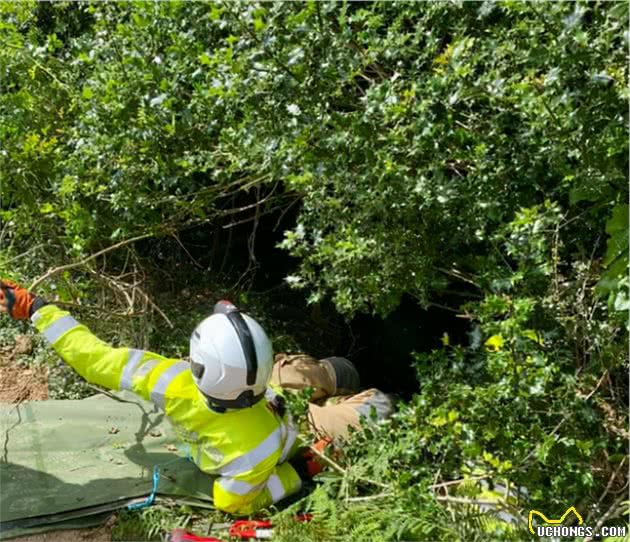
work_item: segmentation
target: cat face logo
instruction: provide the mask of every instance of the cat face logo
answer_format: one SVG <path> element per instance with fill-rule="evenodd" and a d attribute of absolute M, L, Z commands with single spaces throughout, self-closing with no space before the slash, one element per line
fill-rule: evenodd
<path fill-rule="evenodd" d="M 576 517 L 578 521 L 578 525 L 583 525 L 583 520 L 582 516 L 578 513 L 574 506 L 569 507 L 560 519 L 551 519 L 547 518 L 544 514 L 536 510 L 530 510 L 528 519 L 529 529 L 532 534 L 536 534 L 533 527 L 533 516 L 536 515 L 540 517 L 545 523 L 551 525 L 555 525 L 562 524 L 570 513 L 573 513 Z"/>

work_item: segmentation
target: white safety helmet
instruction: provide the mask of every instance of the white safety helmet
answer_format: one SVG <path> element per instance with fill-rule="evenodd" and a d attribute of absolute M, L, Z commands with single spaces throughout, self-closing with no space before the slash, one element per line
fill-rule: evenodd
<path fill-rule="evenodd" d="M 216 409 L 251 407 L 264 396 L 271 376 L 273 361 L 273 354 L 271 342 L 262 328 L 253 318 L 240 312 L 237 307 L 227 301 L 219 301 L 214 308 L 214 313 L 200 323 L 191 335 L 190 344 L 191 371 L 197 387 L 206 398 L 210 407 Z"/>

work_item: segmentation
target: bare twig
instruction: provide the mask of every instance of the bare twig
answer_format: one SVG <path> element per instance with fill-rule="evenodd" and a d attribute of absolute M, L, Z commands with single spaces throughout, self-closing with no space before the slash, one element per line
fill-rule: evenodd
<path fill-rule="evenodd" d="M 392 497 L 394 494 L 390 492 L 385 492 L 377 494 L 368 496 L 356 497 L 349 497 L 345 500 L 348 502 L 361 502 Z"/>
<path fill-rule="evenodd" d="M 552 243 L 553 282 L 554 292 L 554 298 L 556 303 L 558 303 L 560 299 L 559 274 L 558 269 L 558 265 L 560 261 L 559 254 L 560 236 L 559 238 L 560 229 L 560 225 L 559 223 L 555 226 Z"/>
<path fill-rule="evenodd" d="M 269 200 L 273 196 L 278 184 L 277 182 L 273 189 L 262 199 L 256 201 L 256 202 L 239 207 L 220 211 L 218 214 L 221 216 L 226 216 L 239 213 L 250 209 L 259 207 L 263 203 Z M 279 195 L 278 198 L 282 198 L 282 195 Z"/>
<path fill-rule="evenodd" d="M 365 68 L 371 68 L 383 81 L 389 79 L 390 77 L 376 61 L 370 58 L 368 53 L 354 40 L 350 40 L 348 44 L 350 48 L 368 60 L 369 64 L 366 65 Z"/>
<path fill-rule="evenodd" d="M 102 394 L 110 398 L 120 402 L 127 402 L 131 403 L 133 401 L 127 401 L 120 398 L 116 396 L 112 393 L 109 391 L 98 386 L 96 386 L 86 382 L 86 386 L 96 392 L 100 394 Z"/>
<path fill-rule="evenodd" d="M 282 212 L 272 230 L 272 231 L 276 231 L 287 212 L 298 202 L 302 200 L 302 197 L 297 197 L 287 206 L 285 208 Z"/>
<path fill-rule="evenodd" d="M 519 510 L 515 507 L 510 505 L 504 501 L 500 501 L 476 499 L 471 499 L 462 497 L 442 496 L 436 496 L 436 501 L 441 502 L 478 506 L 490 506 L 498 510 L 508 510 L 515 518 L 523 523 L 526 523 L 525 519 L 520 515 Z"/>
<path fill-rule="evenodd" d="M 616 478 L 625 464 L 626 461 L 626 457 L 624 457 L 617 468 L 611 476 L 603 493 L 598 500 L 598 501 L 586 518 L 586 523 L 588 524 L 593 512 L 597 510 L 609 492 Z"/>
<path fill-rule="evenodd" d="M 124 311 L 125 312 L 117 311 L 112 311 L 108 309 L 104 306 L 98 305 L 85 305 L 77 303 L 66 302 L 58 301 L 53 302 L 58 306 L 62 308 L 66 308 L 71 309 L 76 308 L 81 310 L 98 312 L 100 314 L 108 314 L 115 317 L 143 316 L 147 313 L 143 311 L 141 312 L 132 311 L 134 312 Z"/>
<path fill-rule="evenodd" d="M 322 453 L 313 446 L 309 446 L 309 449 L 314 453 L 321 459 L 322 459 L 331 467 L 339 473 L 345 476 L 348 472 L 346 470 L 333 460 Z"/>
<path fill-rule="evenodd" d="M 205 269 L 190 253 L 184 245 L 179 238 L 178 234 L 173 233 L 172 236 L 189 257 L 193 264 L 200 269 Z"/>
<path fill-rule="evenodd" d="M 232 244 L 233 230 L 229 229 L 227 241 L 225 245 L 225 250 L 219 270 L 219 274 L 223 273 L 223 271 L 227 263 L 228 257 L 230 254 L 231 242 Z"/>
<path fill-rule="evenodd" d="M 437 483 L 441 474 L 442 470 L 441 468 L 438 468 L 435 474 L 433 481 L 433 485 L 431 486 L 429 486 L 433 488 Z"/>
<path fill-rule="evenodd" d="M 138 287 L 137 290 L 143 297 L 150 306 L 164 319 L 171 329 L 174 328 L 174 325 L 159 306 L 142 290 Z"/>
<path fill-rule="evenodd" d="M 589 400 L 593 395 L 599 388 L 602 383 L 606 378 L 608 375 L 608 370 L 605 370 L 604 372 L 591 392 L 586 396 L 584 398 L 585 401 Z"/>
<path fill-rule="evenodd" d="M 559 225 L 559 229 L 560 229 L 564 228 L 572 223 L 577 220 L 579 220 L 584 217 L 587 213 L 592 213 L 594 209 L 595 208 L 591 206 L 586 209 L 586 210 L 571 218 Z"/>
<path fill-rule="evenodd" d="M 248 251 L 249 253 L 250 265 L 257 265 L 257 260 L 255 254 L 255 249 L 256 235 L 259 223 L 260 215 L 260 204 L 258 204 L 255 209 L 255 217 L 253 227 L 250 235 L 248 238 Z M 259 201 L 260 193 L 260 186 L 257 186 L 256 191 L 256 197 Z"/>
<path fill-rule="evenodd" d="M 128 310 L 122 315 L 127 316 L 142 314 L 146 313 L 148 307 L 150 307 L 162 317 L 170 328 L 175 326 L 164 312 L 140 286 L 144 280 L 142 274 L 136 271 L 127 274 L 137 279 L 136 281 L 130 284 L 121 281 L 119 277 L 113 277 L 97 271 L 91 268 L 90 271 L 97 279 L 105 282 L 109 288 L 120 294 L 125 299 Z M 138 313 L 135 309 L 136 305 L 136 293 L 144 302 L 143 310 Z M 138 274 L 142 275 L 138 278 L 136 278 Z"/>
<path fill-rule="evenodd" d="M 25 55 L 35 66 L 45 73 L 62 88 L 68 93 L 70 87 L 65 83 L 58 79 L 51 71 L 30 55 Z M 8 42 L 4 42 L 1 44 L 21 51 L 25 50 L 23 48 L 14 44 Z"/>
<path fill-rule="evenodd" d="M 436 489 L 454 485 L 458 485 L 467 482 L 475 482 L 489 477 L 489 475 L 480 475 L 482 476 L 477 476 L 466 478 L 439 483 L 428 486 L 432 489 Z"/>
<path fill-rule="evenodd" d="M 269 174 L 264 174 L 256 177 L 243 177 L 224 185 L 216 184 L 188 194 L 184 194 L 181 198 L 192 198 L 190 202 L 192 205 L 198 197 L 213 194 L 217 197 L 226 198 L 245 191 L 258 184 L 262 184 L 272 178 Z M 168 196 L 154 201 L 155 204 L 160 204 L 172 201 L 172 196 Z M 235 188 L 234 191 L 230 189 Z"/>
<path fill-rule="evenodd" d="M 468 315 L 462 314 L 459 310 L 437 303 L 431 302 L 427 304 L 430 307 L 434 307 L 454 313 L 458 316 L 463 318 L 467 316 Z"/>
<path fill-rule="evenodd" d="M 6 265 L 24 257 L 40 248 L 46 246 L 42 243 L 40 243 L 30 248 L 24 252 L 11 258 L 5 262 L 5 266 Z"/>
<path fill-rule="evenodd" d="M 479 505 L 489 505 L 495 507 L 499 507 L 503 504 L 501 501 L 485 500 L 471 499 L 462 497 L 444 496 L 436 496 L 435 498 L 440 502 L 448 502 L 460 504 Z"/>
<path fill-rule="evenodd" d="M 345 476 L 348 474 L 347 470 L 342 467 L 332 459 L 328 457 L 318 450 L 313 446 L 309 446 L 309 449 L 330 466 L 339 473 Z M 381 487 L 387 489 L 392 489 L 389 485 L 369 479 L 362 477 L 357 479 L 363 481 L 364 481 L 376 486 Z"/>
<path fill-rule="evenodd" d="M 560 421 L 552 430 L 548 436 L 550 437 L 556 434 L 557 432 L 566 421 L 572 417 L 572 414 L 566 414 Z M 536 450 L 536 445 L 532 449 L 519 464 L 518 467 L 522 466 L 525 462 L 533 456 Z"/>
<path fill-rule="evenodd" d="M 454 268 L 451 269 L 437 268 L 437 270 L 447 275 L 451 276 L 476 287 L 476 288 L 481 289 L 478 283 L 473 280 L 460 271 Z"/>
<path fill-rule="evenodd" d="M 82 266 L 100 256 L 107 253 L 140 240 L 154 236 L 151 232 L 150 234 L 145 234 L 122 241 L 95 253 L 77 262 L 60 266 L 49 270 L 42 276 L 38 278 L 30 285 L 29 289 L 33 290 L 42 283 L 51 277 L 61 272 L 78 267 Z"/>
<path fill-rule="evenodd" d="M 294 201 L 287 205 L 284 203 L 275 206 L 264 210 L 265 211 L 257 211 L 258 215 L 251 216 L 222 226 L 222 229 L 227 229 L 249 222 L 257 220 L 257 216 L 259 218 L 265 215 L 268 215 L 277 211 L 284 208 L 283 214 L 281 216 L 279 220 L 283 218 L 285 212 L 298 201 L 301 201 L 301 196 L 294 200 Z M 272 231 L 276 231 L 279 222 L 277 222 Z M 278 196 L 279 200 L 282 196 Z"/>
<path fill-rule="evenodd" d="M 594 532 L 598 532 L 605 522 L 618 508 L 622 501 L 627 499 L 627 496 L 624 494 L 617 499 L 615 501 L 612 505 L 600 519 L 595 526 L 593 530 Z M 584 540 L 584 542 L 592 542 L 593 537 L 589 537 Z"/>

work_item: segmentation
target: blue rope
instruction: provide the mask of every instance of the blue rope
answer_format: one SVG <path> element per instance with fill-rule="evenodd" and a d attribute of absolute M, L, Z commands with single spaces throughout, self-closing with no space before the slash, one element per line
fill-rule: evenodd
<path fill-rule="evenodd" d="M 127 510 L 136 510 L 143 509 L 150 506 L 154 503 L 160 479 L 160 467 L 166 466 L 182 459 L 191 460 L 190 449 L 189 445 L 186 445 L 186 457 L 177 457 L 170 461 L 160 464 L 154 465 L 153 470 L 153 477 L 152 475 L 153 483 L 152 490 L 148 497 L 144 501 L 127 505 Z"/>
<path fill-rule="evenodd" d="M 148 497 L 142 502 L 129 504 L 126 509 L 132 510 L 136 510 L 145 508 L 151 506 L 154 502 L 157 491 L 158 486 L 160 477 L 159 466 L 155 465 L 153 468 L 153 485 L 152 490 Z"/>

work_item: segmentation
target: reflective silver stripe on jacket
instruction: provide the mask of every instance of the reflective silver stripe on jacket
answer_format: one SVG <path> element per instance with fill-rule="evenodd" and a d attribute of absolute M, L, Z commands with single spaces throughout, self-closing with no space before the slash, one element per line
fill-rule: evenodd
<path fill-rule="evenodd" d="M 54 322 L 43 331 L 43 334 L 47 341 L 52 345 L 64 334 L 70 330 L 78 326 L 79 324 L 71 315 L 65 315 Z"/>
<path fill-rule="evenodd" d="M 275 503 L 281 499 L 286 496 L 286 492 L 282 483 L 280 479 L 276 474 L 272 474 L 267 481 L 266 486 L 270 493 L 271 498 L 273 503 Z"/>
<path fill-rule="evenodd" d="M 250 470 L 267 458 L 275 453 L 280 449 L 282 442 L 282 438 L 281 427 L 278 427 L 256 447 L 252 450 L 236 458 L 217 470 L 220 474 L 230 476 L 235 476 L 246 471 Z"/>
<path fill-rule="evenodd" d="M 287 424 L 283 421 L 281 420 L 279 425 L 281 433 L 281 446 L 283 447 L 286 442 L 287 436 Z M 280 462 L 280 460 L 277 461 Z"/>
<path fill-rule="evenodd" d="M 142 378 L 146 376 L 159 362 L 154 359 L 147 361 L 143 364 L 132 374 L 132 378 Z"/>
<path fill-rule="evenodd" d="M 129 350 L 128 360 L 125 366 L 121 377 L 120 388 L 124 390 L 131 390 L 132 386 L 132 377 L 134 372 L 136 368 L 140 362 L 144 354 L 144 350 L 130 349 Z"/>
<path fill-rule="evenodd" d="M 259 484 L 255 485 L 250 483 L 232 478 L 224 477 L 220 477 L 215 481 L 226 491 L 243 496 L 251 493 L 259 491 L 265 484 Z"/>
<path fill-rule="evenodd" d="M 189 368 L 189 364 L 186 362 L 177 362 L 162 373 L 153 387 L 150 393 L 150 399 L 160 408 L 164 409 L 164 399 L 166 391 L 171 382 L 180 374 Z"/>
<path fill-rule="evenodd" d="M 281 455 L 278 461 L 278 464 L 282 463 L 286 460 L 289 453 L 296 439 L 297 435 L 297 431 L 294 426 L 291 415 L 287 413 L 287 422 L 286 420 L 287 434 L 284 443 Z"/>

